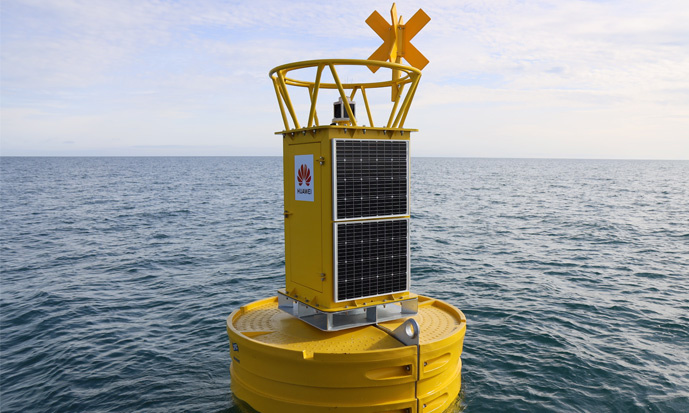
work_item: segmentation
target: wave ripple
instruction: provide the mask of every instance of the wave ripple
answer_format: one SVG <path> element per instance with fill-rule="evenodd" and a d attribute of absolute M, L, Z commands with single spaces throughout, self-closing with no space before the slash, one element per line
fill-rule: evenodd
<path fill-rule="evenodd" d="M 239 411 L 229 391 L 229 352 L 224 323 L 232 309 L 272 294 L 283 285 L 284 274 L 281 158 L 258 158 L 2 158 L 0 249 L 1 253 L 0 411 L 7 412 L 54 411 Z M 685 411 L 689 403 L 689 199 L 689 162 L 461 159 L 412 159 L 412 290 L 446 300 L 464 311 L 468 319 L 460 408 L 470 411 Z"/>

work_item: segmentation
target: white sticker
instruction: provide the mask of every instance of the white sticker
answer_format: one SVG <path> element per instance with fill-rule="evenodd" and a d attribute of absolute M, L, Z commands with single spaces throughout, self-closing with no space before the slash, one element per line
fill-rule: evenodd
<path fill-rule="evenodd" d="M 307 201 L 314 202 L 314 185 L 313 162 L 313 154 L 308 155 L 295 155 L 294 163 L 295 167 L 295 200 L 300 201 Z"/>

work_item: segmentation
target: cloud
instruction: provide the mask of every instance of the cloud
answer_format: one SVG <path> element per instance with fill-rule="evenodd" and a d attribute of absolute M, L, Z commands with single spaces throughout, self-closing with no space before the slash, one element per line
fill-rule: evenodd
<path fill-rule="evenodd" d="M 231 142 L 234 148 L 242 148 L 242 139 L 265 136 L 267 150 L 274 151 L 272 131 L 283 127 L 267 73 L 272 67 L 292 61 L 331 57 L 365 58 L 380 45 L 380 39 L 363 22 L 375 8 L 387 19 L 391 3 L 355 0 L 342 7 L 339 3 L 265 0 L 225 2 L 209 0 L 172 2 L 151 0 L 7 0 L 2 3 L 1 91 L 3 152 L 26 150 L 36 144 L 72 142 L 68 147 L 114 148 L 118 145 L 183 145 L 191 140 L 209 146 Z M 468 148 L 486 148 L 474 152 L 490 157 L 490 148 L 504 156 L 537 153 L 547 156 L 601 155 L 601 144 L 573 136 L 592 133 L 608 143 L 608 155 L 628 136 L 634 136 L 635 151 L 620 149 L 620 153 L 654 153 L 660 157 L 689 157 L 689 52 L 689 5 L 683 1 L 448 1 L 402 1 L 397 1 L 397 11 L 407 19 L 421 6 L 433 18 L 412 43 L 430 59 L 406 125 L 436 134 L 434 147 L 450 147 L 454 155 L 473 154 Z M 439 124 L 445 122 L 445 132 L 460 117 L 468 136 L 461 141 L 446 139 Z M 422 143 L 416 146 L 430 154 L 447 153 Z M 520 138 L 523 145 L 504 144 Z M 494 150 L 502 144 L 513 151 Z"/>

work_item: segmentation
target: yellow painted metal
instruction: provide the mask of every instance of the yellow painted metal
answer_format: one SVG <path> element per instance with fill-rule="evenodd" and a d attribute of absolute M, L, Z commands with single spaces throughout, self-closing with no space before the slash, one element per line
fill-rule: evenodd
<path fill-rule="evenodd" d="M 279 98 L 282 98 L 284 101 L 294 122 L 295 128 L 299 129 L 300 128 L 298 120 L 296 115 L 288 92 L 286 87 L 284 75 L 283 73 L 278 73 L 277 76 L 278 84 L 281 92 Z"/>
<path fill-rule="evenodd" d="M 390 114 L 390 117 L 388 121 L 387 126 L 389 128 L 393 126 L 393 118 L 397 112 L 397 108 L 399 104 L 399 99 L 400 98 L 394 100 L 394 104 L 393 109 Z M 401 85 L 399 89 L 397 89 L 392 93 L 394 93 L 399 97 L 399 96 L 402 92 L 402 87 L 403 89 L 404 85 Z"/>
<path fill-rule="evenodd" d="M 356 94 L 357 90 L 361 89 L 358 87 L 354 87 L 356 88 L 353 88 L 351 93 L 349 97 L 350 102 L 351 101 L 355 99 L 354 98 Z"/>
<path fill-rule="evenodd" d="M 426 297 L 420 297 L 418 315 L 414 316 L 420 327 L 419 345 L 406 346 L 377 326 L 369 326 L 334 332 L 321 331 L 279 310 L 276 296 L 249 304 L 232 313 L 227 320 L 227 330 L 230 342 L 232 387 L 233 394 L 261 413 L 282 412 L 351 412 L 440 413 L 454 404 L 461 386 L 461 355 L 467 320 L 463 313 L 447 303 Z M 393 330 L 405 320 L 381 323 L 386 329 Z"/>
<path fill-rule="evenodd" d="M 414 97 L 418 87 L 418 84 L 412 84 L 411 89 L 408 93 L 403 104 L 404 110 L 399 111 L 398 118 L 401 114 L 401 120 L 395 122 L 395 125 L 403 125 L 406 119 L 408 113 L 408 109 Z"/>
<path fill-rule="evenodd" d="M 403 58 L 412 66 L 421 70 L 430 62 L 410 43 L 411 39 L 430 21 L 430 17 L 420 8 L 405 25 L 402 16 L 398 17 L 395 3 L 393 3 L 390 13 L 392 19 L 390 24 L 375 10 L 365 22 L 383 39 L 383 44 L 367 60 L 388 61 L 400 64 Z M 400 92 L 398 87 L 392 86 L 391 101 L 398 101 Z M 393 84 L 400 76 L 399 70 L 393 68 L 392 77 Z M 368 65 L 369 69 L 374 73 L 378 70 L 378 66 Z"/>
<path fill-rule="evenodd" d="M 326 126 L 319 124 L 316 112 L 316 107 L 319 89 L 337 90 L 342 100 L 346 101 L 347 90 L 351 90 L 353 95 L 356 90 L 361 89 L 364 96 L 369 122 L 373 126 L 373 120 L 369 105 L 364 94 L 364 89 L 391 88 L 394 92 L 393 106 L 390 115 L 390 119 L 405 119 L 411 105 L 409 91 L 416 90 L 421 74 L 420 70 L 412 67 L 390 62 L 355 59 L 322 59 L 287 64 L 276 67 L 270 71 L 270 75 L 275 85 L 276 95 L 280 105 L 281 113 L 285 127 L 284 131 L 291 131 L 301 128 L 299 120 L 289 94 L 289 87 L 304 87 L 308 89 L 310 98 L 306 129 L 315 126 Z M 392 80 L 383 81 L 352 83 L 341 83 L 337 70 L 337 66 L 365 66 L 390 69 L 395 74 Z M 292 72 L 317 67 L 315 80 L 301 80 L 288 76 Z M 322 70 L 326 65 L 330 68 L 334 83 L 321 82 Z M 357 121 L 348 105 L 343 105 L 350 119 L 349 125 L 343 126 L 358 126 Z M 395 122 L 395 126 L 387 126 L 400 129 L 404 128 L 404 122 Z M 401 93 L 405 86 L 410 85 L 406 94 Z M 403 94 L 405 99 L 400 105 Z"/>
<path fill-rule="evenodd" d="M 362 92 L 362 96 L 364 100 L 365 106 L 370 124 L 371 127 L 374 127 L 374 123 L 372 117 L 369 104 L 367 97 L 365 88 L 362 87 L 361 90 Z"/>
<path fill-rule="evenodd" d="M 411 84 L 411 90 L 407 94 L 404 101 L 402 106 L 407 108 L 410 104 L 412 99 L 416 92 L 417 84 Z M 403 124 L 403 119 L 406 119 L 407 110 L 403 111 L 401 110 L 397 112 L 397 114 L 393 127 L 397 127 L 399 124 Z"/>
<path fill-rule="evenodd" d="M 353 114 L 350 105 L 346 103 L 348 102 L 344 88 L 341 82 L 333 64 L 329 64 L 330 70 L 338 90 L 343 103 L 345 109 L 351 122 L 352 126 L 357 126 L 355 118 Z"/>
<path fill-rule="evenodd" d="M 321 224 L 322 220 L 323 174 L 327 168 L 316 167 L 321 149 L 321 142 L 307 142 L 296 145 L 286 145 L 284 154 L 285 166 L 285 195 L 293 194 L 290 200 L 285 199 L 285 217 L 286 234 L 291 234 L 298 231 L 299 236 L 286 236 L 286 254 L 290 259 L 286 261 L 288 285 L 291 281 L 318 294 L 323 291 L 323 276 L 322 253 L 323 249 Z M 314 202 L 292 201 L 295 191 L 294 186 L 296 181 L 294 163 L 294 157 L 300 155 L 310 155 L 317 160 L 311 173 L 311 180 L 309 190 L 313 191 Z M 286 188 L 291 185 L 290 191 Z M 288 163 L 291 167 L 287 167 Z"/>
<path fill-rule="evenodd" d="M 321 78 L 324 65 L 318 65 L 316 77 L 314 84 L 310 89 L 311 95 L 311 105 L 308 123 L 308 127 L 313 127 L 314 116 L 317 124 L 316 105 L 318 94 L 320 87 Z"/>
<path fill-rule="evenodd" d="M 289 124 L 286 117 L 285 110 L 282 97 L 280 90 L 280 86 L 278 86 L 278 82 L 276 78 L 273 78 L 273 83 L 278 101 L 280 110 L 283 120 L 285 128 L 285 130 L 289 129 Z"/>
<path fill-rule="evenodd" d="M 391 23 L 388 23 L 376 10 L 370 15 L 366 22 L 381 38 L 384 42 L 369 58 L 369 60 L 386 61 L 400 63 L 402 57 L 412 66 L 421 70 L 430 62 L 410 43 L 411 39 L 432 19 L 420 8 L 405 25 L 401 17 L 397 17 L 396 6 L 394 2 L 390 12 L 391 16 Z M 370 64 L 369 68 L 372 72 L 376 72 L 378 67 Z"/>
<path fill-rule="evenodd" d="M 331 312 L 388 303 L 397 302 L 416 296 L 408 291 L 392 294 L 385 294 L 371 298 L 336 302 L 334 290 L 333 211 L 332 139 L 368 139 L 409 141 L 411 130 L 333 126 L 314 128 L 302 129 L 298 132 L 283 134 L 283 147 L 285 235 L 285 266 L 286 274 L 285 293 L 294 299 L 322 311 Z M 313 201 L 302 201 L 295 199 L 295 191 L 298 184 L 295 175 L 295 156 L 307 156 L 313 161 L 312 181 Z M 410 218 L 407 214 L 396 218 Z"/>

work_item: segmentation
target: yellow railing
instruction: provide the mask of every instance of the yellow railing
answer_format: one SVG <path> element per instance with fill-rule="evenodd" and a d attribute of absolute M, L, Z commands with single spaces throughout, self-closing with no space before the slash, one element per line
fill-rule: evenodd
<path fill-rule="evenodd" d="M 402 129 L 405 121 L 421 75 L 421 71 L 413 67 L 382 61 L 351 59 L 323 59 L 290 63 L 276 67 L 270 71 L 284 124 L 286 130 L 302 129 L 289 94 L 289 86 L 307 88 L 310 100 L 307 125 L 303 128 L 310 128 L 320 126 L 316 109 L 319 90 L 324 89 L 337 89 L 343 102 L 353 99 L 357 91 L 361 91 L 370 126 L 375 127 L 366 92 L 368 89 L 391 88 L 398 93 L 391 93 L 393 105 L 385 129 Z M 336 70 L 336 66 L 358 66 L 387 68 L 400 73 L 398 78 L 386 81 L 361 83 L 342 83 Z M 317 68 L 314 81 L 299 80 L 289 77 L 290 72 L 300 69 Z M 349 105 L 343 104 L 352 126 L 358 126 L 356 119 Z M 335 83 L 325 83 L 321 82 L 323 71 L 327 68 L 330 72 Z M 346 95 L 346 90 L 351 90 L 350 97 Z"/>

